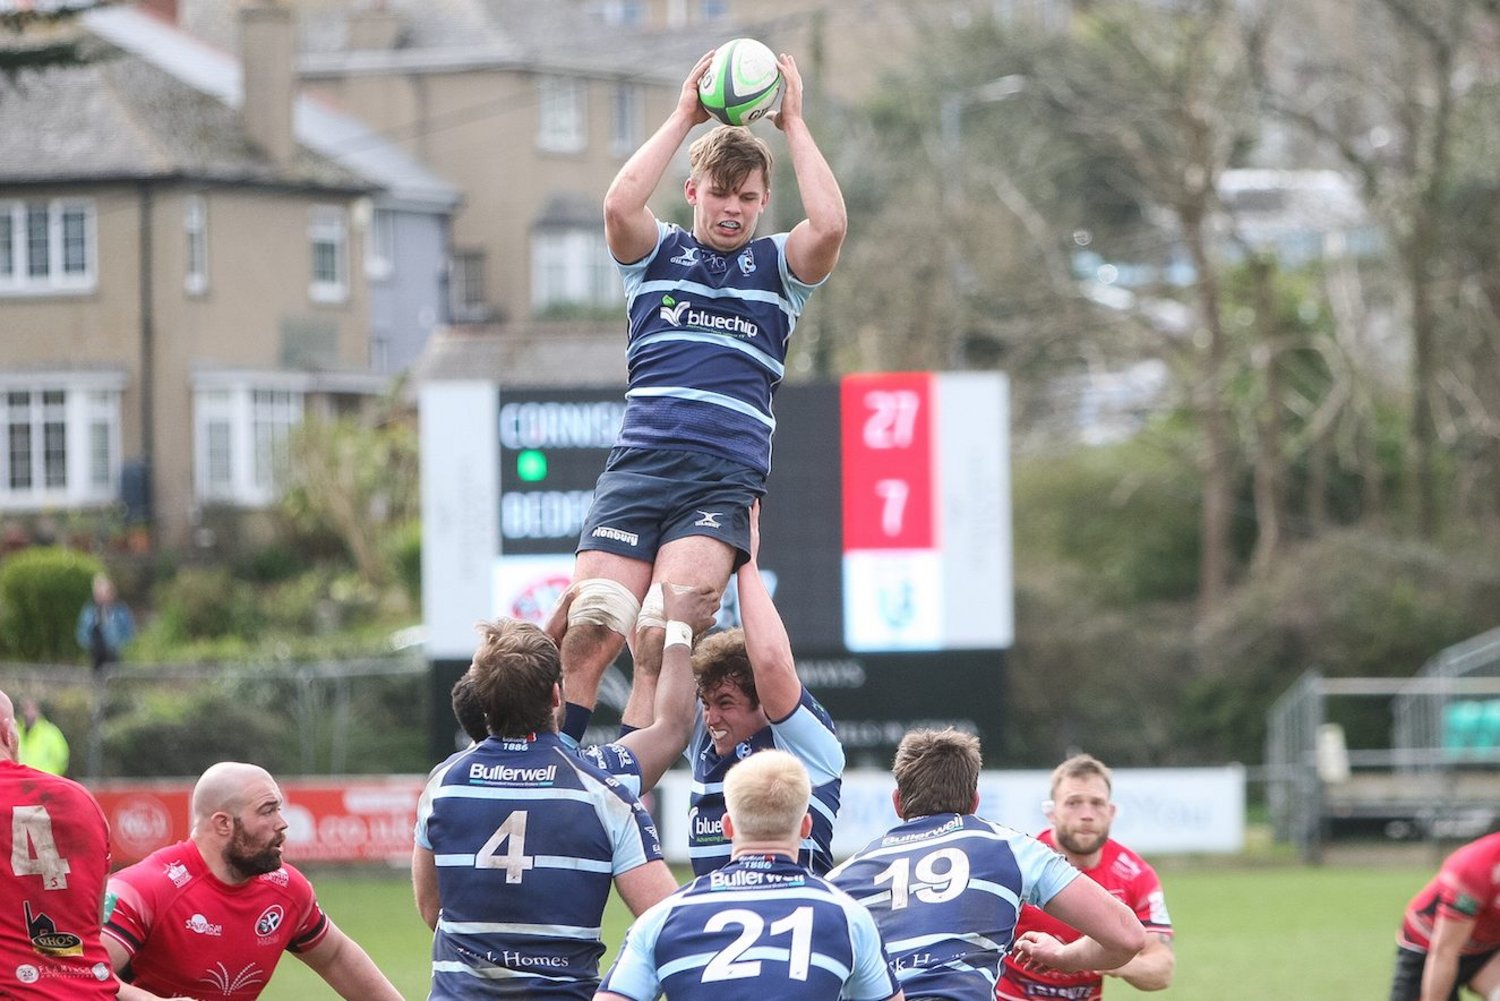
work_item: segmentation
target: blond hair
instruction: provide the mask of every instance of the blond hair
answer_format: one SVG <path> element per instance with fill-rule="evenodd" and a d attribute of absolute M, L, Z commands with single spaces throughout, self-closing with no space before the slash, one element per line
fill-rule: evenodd
<path fill-rule="evenodd" d="M 945 813 L 972 813 L 981 764 L 980 743 L 976 736 L 948 728 L 941 730 L 917 730 L 909 732 L 898 745 L 892 769 L 897 785 L 903 819 Z"/>
<path fill-rule="evenodd" d="M 721 125 L 695 140 L 689 148 L 689 161 L 692 177 L 699 180 L 706 178 L 716 186 L 728 191 L 739 188 L 754 170 L 762 170 L 766 188 L 770 186 L 773 161 L 770 147 L 746 128 Z"/>
<path fill-rule="evenodd" d="M 769 749 L 751 755 L 730 769 L 723 784 L 726 810 L 732 820 L 735 837 L 753 841 L 799 841 L 802 819 L 807 814 L 811 793 L 811 783 L 805 766 L 796 757 L 785 751 Z"/>
<path fill-rule="evenodd" d="M 1057 766 L 1052 773 L 1050 786 L 1051 794 L 1055 800 L 1058 787 L 1064 780 L 1097 777 L 1103 780 L 1108 791 L 1112 793 L 1112 774 L 1110 769 L 1090 754 L 1077 754 L 1067 759 Z"/>

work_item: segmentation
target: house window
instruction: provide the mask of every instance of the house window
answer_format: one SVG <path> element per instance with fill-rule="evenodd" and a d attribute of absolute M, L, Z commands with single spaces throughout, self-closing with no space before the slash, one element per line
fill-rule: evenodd
<path fill-rule="evenodd" d="M 623 290 L 600 230 L 580 228 L 539 230 L 532 238 L 532 299 L 534 311 L 540 313 L 573 307 L 611 309 L 623 303 Z"/>
<path fill-rule="evenodd" d="M 611 152 L 618 156 L 629 156 L 641 142 L 644 116 L 642 91 L 639 86 L 623 82 L 615 83 L 613 94 L 613 108 L 611 134 Z"/>
<path fill-rule="evenodd" d="M 728 17 L 728 0 L 700 0 L 700 20 L 704 22 L 711 22 L 723 20 Z"/>
<path fill-rule="evenodd" d="M 571 153 L 581 152 L 586 148 L 585 90 L 584 81 L 574 77 L 544 76 L 538 80 L 539 96 L 539 130 L 537 140 L 539 149 L 550 152 Z"/>
<path fill-rule="evenodd" d="M 483 252 L 461 252 L 454 255 L 451 271 L 450 290 L 453 318 L 459 322 L 478 322 L 487 318 L 488 307 L 485 289 L 485 256 Z"/>
<path fill-rule="evenodd" d="M 8 378 L 0 394 L 0 509 L 20 509 L 55 505 L 74 506 L 115 500 L 119 475 L 120 391 L 91 389 L 62 374 L 51 384 L 30 385 Z"/>
<path fill-rule="evenodd" d="M 390 277 L 394 268 L 395 248 L 395 217 L 389 209 L 375 209 L 372 214 L 365 246 L 365 272 L 367 277 L 373 280 L 383 280 Z"/>
<path fill-rule="evenodd" d="M 195 489 L 199 500 L 255 506 L 271 503 L 282 489 L 289 466 L 291 434 L 303 417 L 304 394 L 299 391 L 239 384 L 231 387 L 200 388 L 194 393 L 195 447 Z"/>
<path fill-rule="evenodd" d="M 347 250 L 348 236 L 347 213 L 343 207 L 317 204 L 309 212 L 309 237 L 311 253 L 311 280 L 308 294 L 315 303 L 342 303 L 348 299 L 348 281 Z"/>
<path fill-rule="evenodd" d="M 206 200 L 200 195 L 190 195 L 184 201 L 184 225 L 186 244 L 185 291 L 191 295 L 202 295 L 207 291 L 208 281 L 207 238 L 207 213 Z"/>
<path fill-rule="evenodd" d="M 58 199 L 47 201 L 0 201 L 0 294 L 37 294 L 91 291 L 95 284 L 95 212 L 92 200 Z"/>

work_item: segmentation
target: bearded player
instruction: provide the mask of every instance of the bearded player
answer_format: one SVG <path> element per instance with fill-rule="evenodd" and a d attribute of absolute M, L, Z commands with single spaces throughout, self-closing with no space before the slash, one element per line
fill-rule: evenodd
<path fill-rule="evenodd" d="M 1045 810 L 1052 827 L 1037 837 L 1064 855 L 1072 864 L 1132 909 L 1146 930 L 1146 944 L 1135 957 L 1122 966 L 1106 970 L 1062 973 L 1035 967 L 1011 953 L 1005 957 L 996 991 L 998 1001 L 1034 1001 L 1039 998 L 1063 998 L 1069 1001 L 1100 1001 L 1104 975 L 1119 977 L 1141 992 L 1169 988 L 1175 968 L 1171 924 L 1159 878 L 1141 857 L 1109 837 L 1110 826 L 1118 810 L 1112 799 L 1112 772 L 1094 757 L 1082 753 L 1066 760 L 1055 769 L 1051 778 L 1051 798 Z M 1016 930 L 1017 939 L 1029 933 L 1049 935 L 1067 943 L 1079 937 L 1079 932 L 1030 904 L 1023 908 Z"/>
<path fill-rule="evenodd" d="M 297 870 L 281 861 L 286 828 L 281 790 L 267 771 L 249 763 L 221 762 L 204 771 L 190 797 L 193 825 L 189 839 L 161 849 L 110 877 L 103 938 L 113 964 L 123 980 L 119 1001 L 147 1001 L 154 998 L 207 998 L 254 1001 L 265 988 L 284 950 L 293 952 L 347 1001 L 401 1001 L 401 996 L 359 945 L 337 928 L 319 906 L 309 881 Z"/>

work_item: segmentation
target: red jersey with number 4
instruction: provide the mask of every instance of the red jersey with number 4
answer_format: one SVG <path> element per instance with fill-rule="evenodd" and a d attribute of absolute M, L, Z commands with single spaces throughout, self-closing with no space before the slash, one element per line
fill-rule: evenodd
<path fill-rule="evenodd" d="M 1131 908 L 1149 934 L 1173 934 L 1159 878 L 1153 868 L 1134 852 L 1113 840 L 1107 840 L 1102 848 L 1098 865 L 1081 871 Z M 1002 1001 L 1034 1001 L 1038 999 L 1065 999 L 1069 1001 L 1099 1001 L 1103 992 L 1103 975 L 1097 972 L 1069 974 L 1022 970 L 1008 952 L 1002 965 L 995 995 Z M 1017 937 L 1027 931 L 1046 932 L 1068 943 L 1080 937 L 1079 932 L 1036 907 L 1027 904 L 1022 910 L 1015 931 Z M 1051 829 L 1038 834 L 1038 839 L 1055 848 Z"/>
<path fill-rule="evenodd" d="M 100 910 L 110 861 L 107 824 L 94 798 L 78 783 L 6 760 L 0 760 L 0 800 L 8 814 L 0 823 L 0 998 L 24 998 L 39 1001 L 90 1001 L 116 997 L 116 984 L 100 936 Z"/>
<path fill-rule="evenodd" d="M 1409 901 L 1397 941 L 1400 946 L 1424 953 L 1428 949 L 1435 919 L 1439 916 L 1452 920 L 1476 922 L 1461 950 L 1461 955 L 1485 954 L 1500 948 L 1500 832 L 1476 839 L 1448 856 L 1433 879 Z"/>
<path fill-rule="evenodd" d="M 187 996 L 212 1001 L 251 1001 L 261 995 L 285 949 L 299 953 L 317 945 L 328 931 L 328 922 L 307 879 L 290 865 L 255 877 L 240 885 L 226 884 L 213 875 L 190 839 L 159 850 L 110 878 L 104 933 L 119 942 L 131 956 L 128 980 L 137 986 L 163 997 Z"/>

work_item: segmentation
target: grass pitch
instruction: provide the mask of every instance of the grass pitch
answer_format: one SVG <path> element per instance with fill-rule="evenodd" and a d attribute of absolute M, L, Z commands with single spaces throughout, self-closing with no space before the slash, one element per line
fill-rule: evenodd
<path fill-rule="evenodd" d="M 1405 903 L 1436 869 L 1436 856 L 1430 866 L 1413 864 L 1354 866 L 1237 865 L 1234 861 L 1178 863 L 1164 861 L 1159 866 L 1176 932 L 1177 973 L 1172 989 L 1152 997 L 1223 1001 L 1263 1001 L 1268 998 L 1333 998 L 1384 997 L 1388 991 L 1396 932 Z M 365 875 L 317 870 L 310 873 L 326 911 L 371 954 L 408 1001 L 427 997 L 430 934 L 415 912 L 410 886 L 404 874 Z M 287 955 L 262 998 L 266 1001 L 309 1001 L 337 996 L 296 958 Z M 605 920 L 605 938 L 613 954 L 629 921 L 623 908 L 614 900 Z M 1105 986 L 1108 999 L 1144 997 L 1122 982 L 1110 979 Z"/>

